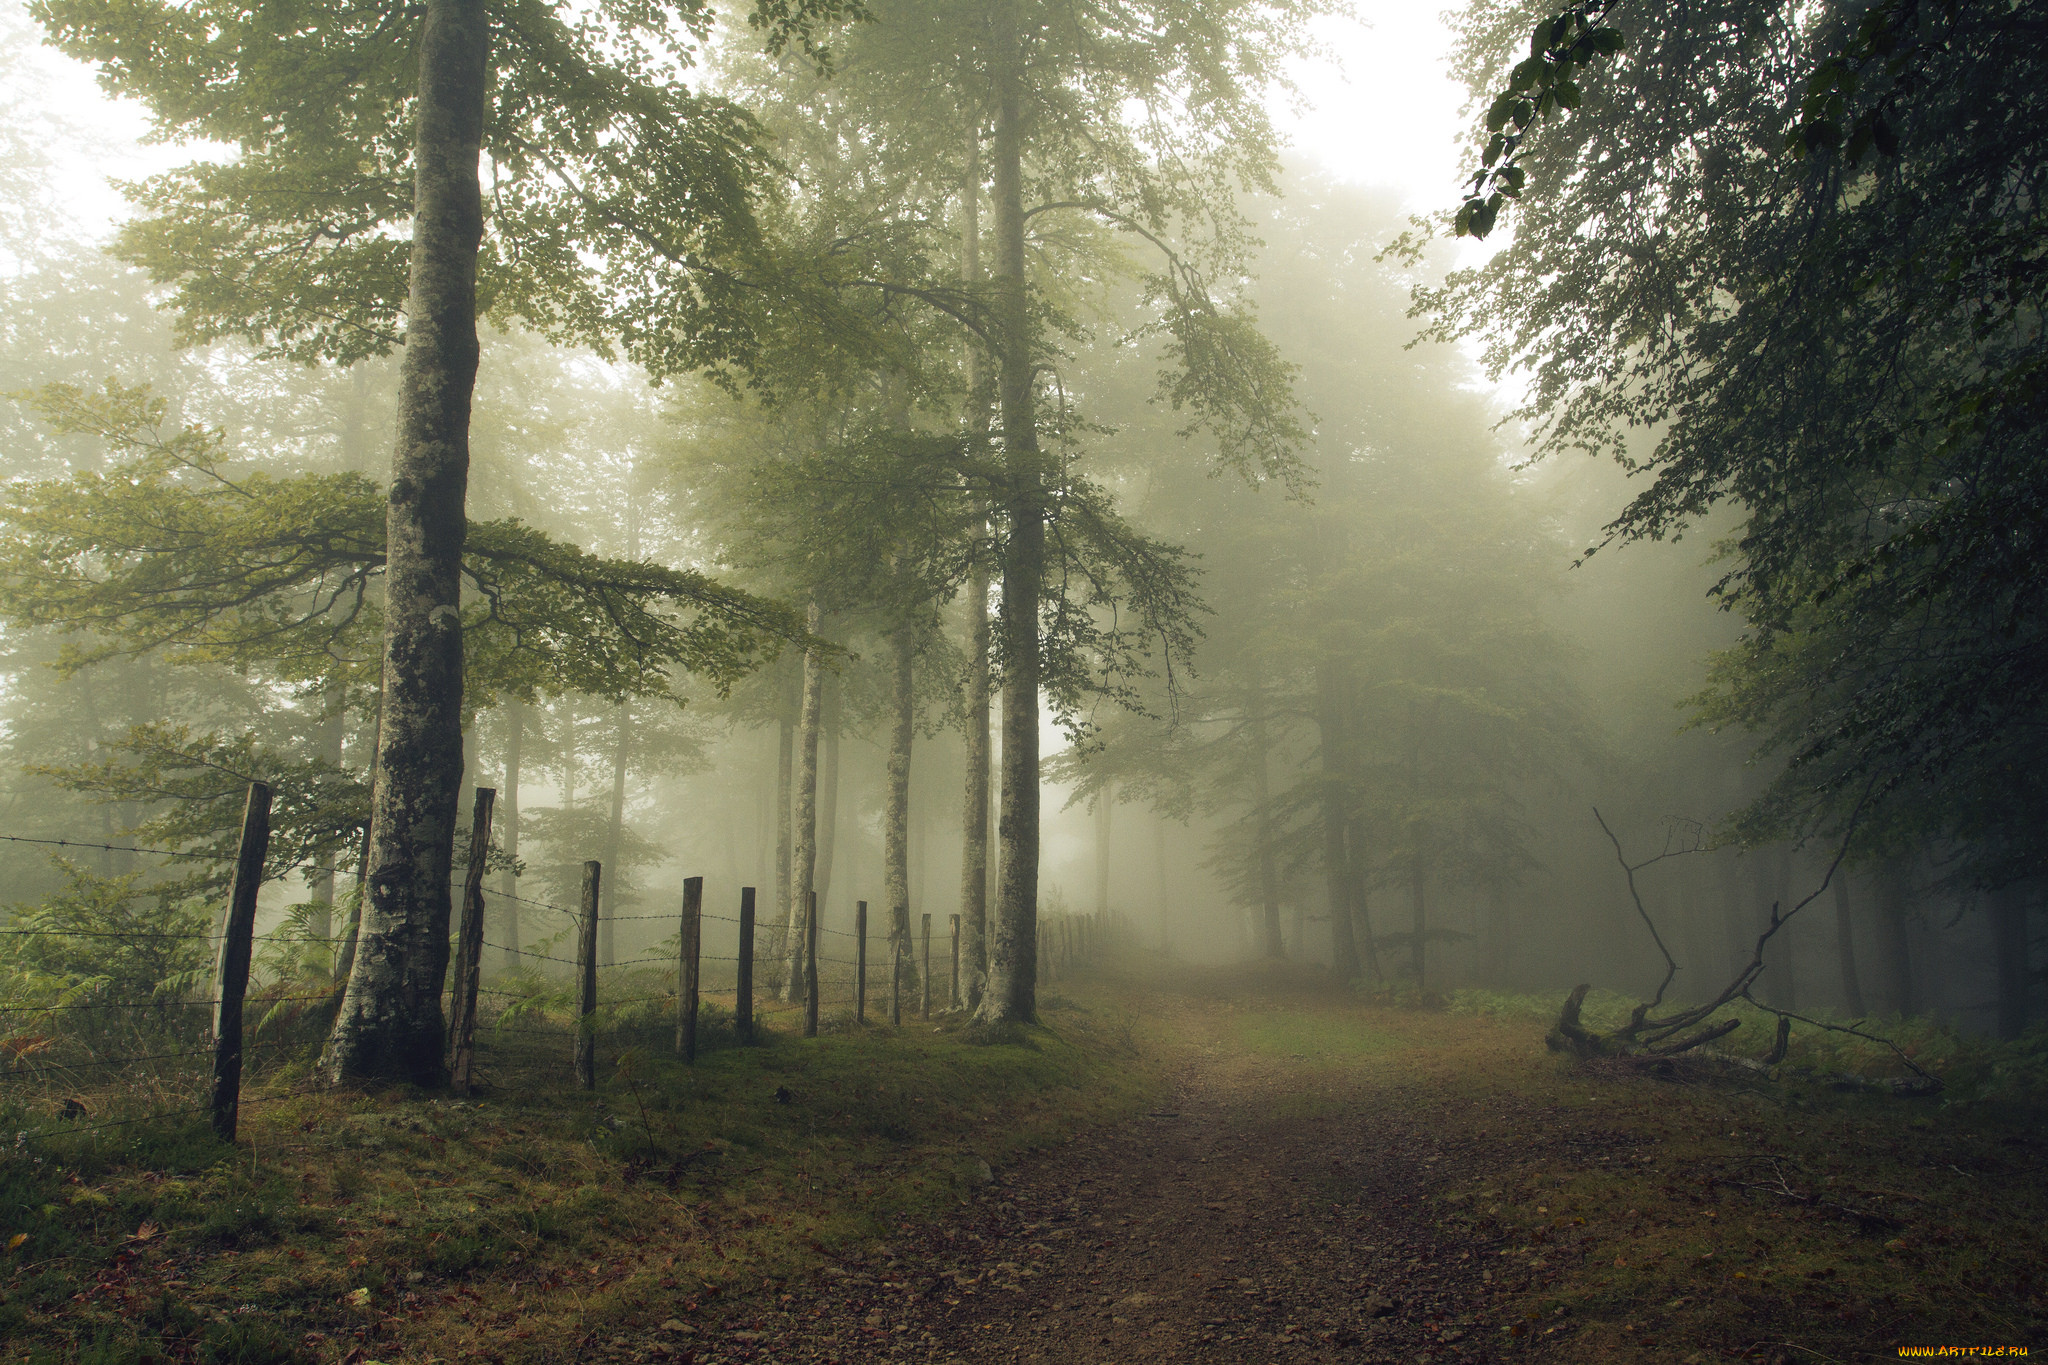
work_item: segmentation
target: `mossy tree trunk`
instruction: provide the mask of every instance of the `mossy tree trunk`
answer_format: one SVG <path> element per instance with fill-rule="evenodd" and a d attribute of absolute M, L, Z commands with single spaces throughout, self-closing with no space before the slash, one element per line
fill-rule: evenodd
<path fill-rule="evenodd" d="M 1039 745 L 1041 663 L 1039 621 L 1045 557 L 1045 491 L 1036 423 L 1034 346 L 1026 293 L 1022 162 L 1024 61 L 1020 18 L 1015 0 L 1002 0 L 991 16 L 990 67 L 995 118 L 991 154 L 996 251 L 992 279 L 1000 349 L 998 379 L 1005 460 L 1000 513 L 1007 529 L 1000 610 L 1000 641 L 1004 668 L 1001 793 L 997 895 L 990 935 L 988 982 L 978 1017 L 988 1023 L 1035 1021 L 1038 865 L 1040 838 Z"/>
<path fill-rule="evenodd" d="M 382 718 L 366 900 L 349 982 L 321 1064 L 327 1079 L 391 1078 L 438 1086 L 445 1081 L 445 1020 L 440 1006 L 449 953 L 450 877 L 463 758 L 461 729 L 463 672 L 459 588 L 465 532 L 470 415 L 478 361 L 475 281 L 482 225 L 479 165 L 487 88 L 490 18 L 483 0 L 427 0 L 421 34 L 407 331 L 389 495 Z"/>
<path fill-rule="evenodd" d="M 818 837 L 819 740 L 822 717 L 824 658 L 816 647 L 805 650 L 797 741 L 791 879 L 791 899 L 784 925 L 785 999 L 797 1003 L 807 998 L 804 952 L 806 916 L 815 884 Z M 821 611 L 814 599 L 807 608 L 806 628 L 815 636 L 821 624 Z"/>

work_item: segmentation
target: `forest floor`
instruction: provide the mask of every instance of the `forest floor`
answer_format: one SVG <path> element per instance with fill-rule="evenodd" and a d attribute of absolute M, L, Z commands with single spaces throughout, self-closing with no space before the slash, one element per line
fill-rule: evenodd
<path fill-rule="evenodd" d="M 2039 1116 L 1770 1084 L 1683 1084 L 1576 1068 L 1546 1053 L 1532 1022 L 1369 1005 L 1298 971 L 1176 971 L 1171 986 L 1127 972 L 1049 984 L 1044 1028 L 1019 1043 L 978 1045 L 944 1022 L 710 1051 L 693 1070 L 628 1054 L 595 1097 L 508 1083 L 473 1105 L 398 1093 L 358 1096 L 294 1089 L 285 1074 L 245 1117 L 241 1149 L 189 1139 L 1 1168 L 0 1219 L 30 1229 L 0 1282 L 0 1360 L 123 1362 L 674 1362 L 678 1365 L 860 1365 L 868 1361 L 1156 1365 L 1172 1362 L 1854 1362 L 1899 1359 L 1899 1346 L 2048 1345 L 2048 1171 Z"/>

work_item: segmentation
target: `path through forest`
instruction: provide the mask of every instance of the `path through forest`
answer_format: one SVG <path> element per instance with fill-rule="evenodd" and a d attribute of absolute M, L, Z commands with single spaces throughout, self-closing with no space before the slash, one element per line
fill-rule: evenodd
<path fill-rule="evenodd" d="M 1304 1014 L 1300 978 L 1198 993 L 1153 991 L 1130 1001 L 1174 1074 L 1168 1100 L 1157 1110 L 1000 1173 L 948 1223 L 912 1231 L 875 1255 L 830 1266 L 815 1290 L 736 1304 L 721 1326 L 679 1347 L 700 1361 L 1136 1362 L 1483 1361 L 1497 1358 L 1509 1295 L 1543 1272 L 1542 1256 L 1504 1263 L 1492 1244 L 1445 1225 L 1440 1195 L 1528 1165 L 1532 1154 L 1497 1137 L 1509 1096 L 1452 1084 L 1408 1038 L 1372 1032 L 1336 997 Z M 1474 1032 L 1472 1022 L 1438 1018 L 1452 1033 Z"/>

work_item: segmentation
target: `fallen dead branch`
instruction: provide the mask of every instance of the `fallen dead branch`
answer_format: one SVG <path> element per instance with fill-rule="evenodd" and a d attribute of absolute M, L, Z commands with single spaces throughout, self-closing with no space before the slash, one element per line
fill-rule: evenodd
<path fill-rule="evenodd" d="M 1763 1059 L 1747 1059 L 1717 1052 L 1710 1054 L 1717 1062 L 1767 1073 L 1783 1063 L 1788 1053 L 1793 1022 L 1855 1037 L 1887 1047 L 1912 1075 L 1874 1080 L 1835 1072 L 1821 1079 L 1831 1087 L 1911 1097 L 1939 1094 L 1943 1083 L 1911 1058 L 1895 1041 L 1864 1030 L 1862 1023 L 1835 1024 L 1765 1004 L 1754 997 L 1753 988 L 1764 971 L 1764 948 L 1788 921 L 1829 888 L 1846 854 L 1854 816 L 1818 886 L 1786 912 L 1774 902 L 1769 923 L 1755 941 L 1750 961 L 1711 1001 L 1660 1016 L 1656 1014 L 1679 968 L 1638 892 L 1635 873 L 1666 858 L 1705 850 L 1704 841 L 1666 850 L 1641 863 L 1630 863 L 1617 836 L 1594 807 L 1594 817 L 1612 844 L 1636 909 L 1668 967 L 1653 999 L 1635 1006 L 1626 1025 L 1607 1034 L 1588 1027 L 1580 1017 L 1590 984 L 1581 984 L 1570 993 L 1545 1041 L 1551 1050 L 1570 1053 L 1581 1060 L 1640 1059 L 1638 1067 L 1660 1075 L 1675 1074 L 1655 1066 L 1736 1032 L 1740 1019 L 1713 1017 L 1739 1000 L 1777 1017 L 1771 1051 Z"/>

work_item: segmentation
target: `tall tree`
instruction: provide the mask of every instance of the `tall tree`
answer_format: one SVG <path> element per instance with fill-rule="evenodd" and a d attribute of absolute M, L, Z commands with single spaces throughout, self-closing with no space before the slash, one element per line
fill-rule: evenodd
<path fill-rule="evenodd" d="M 147 103 L 165 134 L 232 142 L 242 154 L 158 177 L 142 194 L 148 214 L 125 231 L 122 249 L 170 284 L 188 337 L 242 335 L 279 354 L 359 359 L 394 345 L 404 318 L 401 394 L 388 507 L 384 700 L 368 887 L 354 971 L 322 1065 L 330 1080 L 386 1075 L 436 1084 L 442 1075 L 449 883 L 462 761 L 463 656 L 460 589 L 479 300 L 554 333 L 604 343 L 620 335 L 658 370 L 738 359 L 737 308 L 700 264 L 745 244 L 753 228 L 746 198 L 766 168 L 745 115 L 668 79 L 710 28 L 709 7 L 600 4 L 594 13 L 440 0 L 400 14 L 347 8 L 277 14 L 266 4 L 48 0 L 35 11 L 62 47 L 99 65 L 113 86 Z M 803 40 L 828 0 L 757 10 L 774 43 Z M 478 174 L 487 151 L 496 180 L 490 251 Z M 622 266 L 654 292 L 615 287 Z"/>
<path fill-rule="evenodd" d="M 1487 263 L 1419 296 L 1444 336 L 1486 333 L 1491 368 L 1526 367 L 1535 378 L 1525 412 L 1544 449 L 1611 452 L 1644 481 L 1607 530 L 1607 541 L 1677 538 L 1718 504 L 1740 513 L 1714 592 L 1748 624 L 1698 702 L 1708 724 L 1751 727 L 1782 773 L 1738 822 L 1742 838 L 1850 837 L 1852 854 L 1877 862 L 1935 840 L 1956 846 L 1956 875 L 1987 887 L 2033 878 L 2048 864 L 2039 835 L 2048 801 L 2034 754 L 2048 658 L 2044 527 L 2043 278 L 2038 268 L 2048 130 L 2041 5 L 1823 4 L 1732 0 L 1698 8 L 1612 13 L 1614 59 L 1565 73 L 1559 43 L 1578 44 L 1590 5 L 1555 16 L 1518 3 L 1483 3 L 1463 19 L 1460 66 L 1475 91 L 1495 92 L 1483 156 L 1511 150 L 1515 239 Z M 1573 114 L 1540 96 L 1567 74 Z"/>

